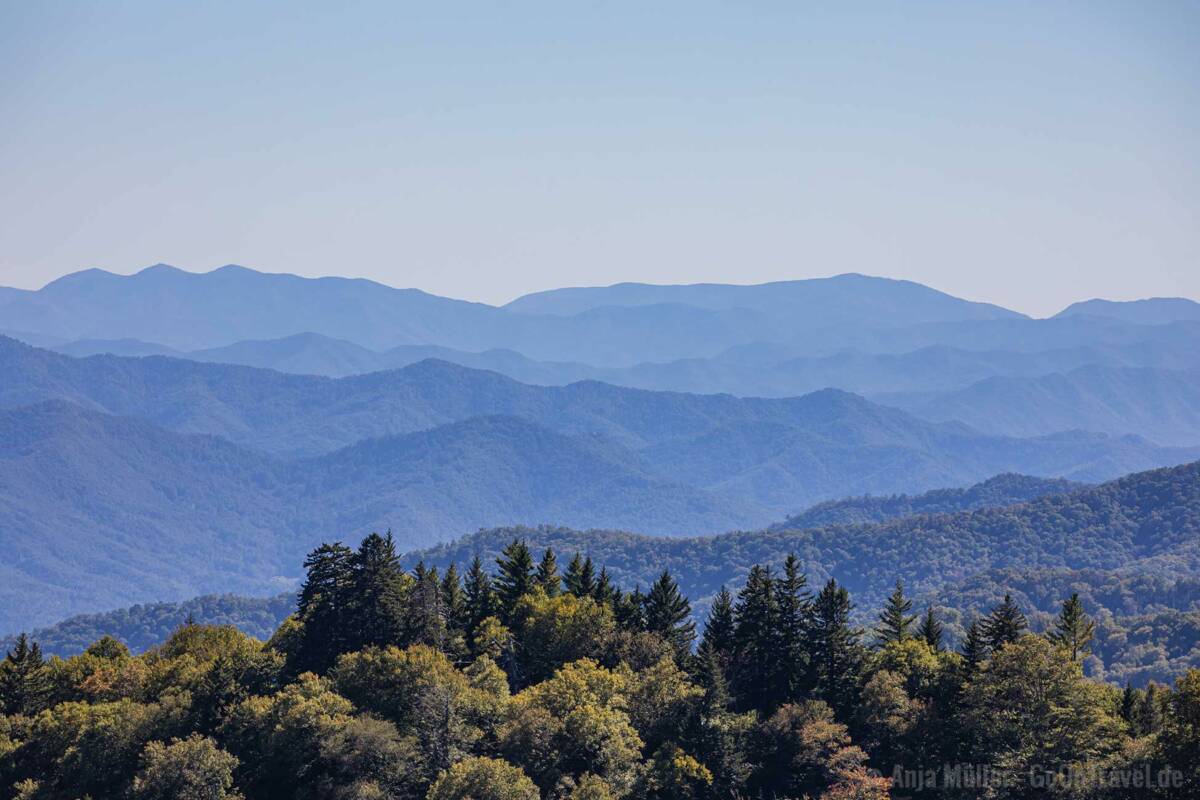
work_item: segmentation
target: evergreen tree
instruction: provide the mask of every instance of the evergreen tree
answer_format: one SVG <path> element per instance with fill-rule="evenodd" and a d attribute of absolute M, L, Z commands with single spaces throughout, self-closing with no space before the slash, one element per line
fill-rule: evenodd
<path fill-rule="evenodd" d="M 303 623 L 303 635 L 291 666 L 293 673 L 308 671 L 322 672 L 332 665 L 337 656 L 349 650 L 351 645 L 348 627 L 354 604 L 353 583 L 354 551 L 339 542 L 323 544 L 311 552 L 305 560 L 306 577 L 298 598 L 298 617 Z"/>
<path fill-rule="evenodd" d="M 994 653 L 1004 646 L 1016 642 L 1028 627 L 1027 620 L 1010 595 L 1006 593 L 1001 604 L 995 607 L 991 613 L 983 622 L 981 631 L 991 653 Z"/>
<path fill-rule="evenodd" d="M 700 649 L 723 654 L 727 658 L 733 655 L 735 642 L 733 597 L 726 587 L 722 586 L 712 602 L 706 620 Z"/>
<path fill-rule="evenodd" d="M 815 671 L 815 688 L 817 695 L 827 703 L 840 718 L 846 719 L 856 703 L 859 678 L 864 656 L 860 642 L 862 631 L 851 626 L 850 617 L 853 607 L 847 590 L 831 578 L 818 595 L 814 603 L 812 639 L 812 652 Z"/>
<path fill-rule="evenodd" d="M 922 640 L 935 652 L 941 652 L 944 647 L 944 628 L 933 607 L 929 605 L 917 631 L 917 636 Z"/>
<path fill-rule="evenodd" d="M 617 591 L 612 583 L 607 571 L 606 567 L 602 566 L 594 588 L 592 594 L 593 599 L 600 605 L 612 605 L 616 596 Z"/>
<path fill-rule="evenodd" d="M 660 576 L 652 586 L 644 601 L 646 629 L 661 636 L 674 647 L 678 658 L 682 658 L 688 654 L 695 637 L 695 623 L 690 619 L 691 608 L 687 599 L 680 594 L 677 583 L 665 568 Z"/>
<path fill-rule="evenodd" d="M 25 633 L 20 633 L 14 647 L 0 664 L 0 712 L 11 714 L 34 715 L 46 707 L 51 691 L 50 679 L 39 645 L 31 642 Z"/>
<path fill-rule="evenodd" d="M 464 589 L 465 593 L 467 620 L 465 632 L 468 641 L 472 640 L 479 625 L 483 620 L 498 613 L 497 602 L 490 578 L 482 566 L 481 560 L 477 554 L 473 559 L 468 570 Z"/>
<path fill-rule="evenodd" d="M 734 611 L 735 628 L 734 637 L 735 644 L 732 671 L 734 693 L 740 708 L 768 712 L 772 706 L 774 692 L 772 679 L 774 674 L 773 660 L 778 652 L 778 611 L 774 583 L 769 566 L 753 565 L 749 571 L 745 585 L 739 592 Z"/>
<path fill-rule="evenodd" d="M 1120 715 L 1124 721 L 1128 724 L 1136 736 L 1137 732 L 1134 728 L 1136 724 L 1136 710 L 1141 701 L 1140 693 L 1135 689 L 1130 681 L 1127 681 L 1122 694 L 1122 698 L 1120 708 Z"/>
<path fill-rule="evenodd" d="M 495 583 L 500 613 L 503 621 L 507 624 L 511 624 L 513 611 L 521 597 L 532 591 L 535 585 L 534 566 L 530 550 L 523 540 L 515 539 L 504 548 L 497 560 L 498 572 Z"/>
<path fill-rule="evenodd" d="M 1085 612 L 1078 593 L 1073 593 L 1069 599 L 1064 602 L 1053 631 L 1048 634 L 1048 639 L 1067 650 L 1073 660 L 1078 660 L 1087 653 L 1094 635 L 1096 625 Z"/>
<path fill-rule="evenodd" d="M 974 619 L 968 627 L 962 644 L 961 651 L 968 674 L 976 672 L 980 664 L 988 658 L 989 652 L 982 624 L 979 619 Z"/>
<path fill-rule="evenodd" d="M 423 561 L 417 565 L 414 575 L 414 583 L 408 594 L 405 644 L 424 644 L 444 652 L 447 648 L 447 615 L 442 600 L 439 578 L 436 568 L 426 569 Z"/>
<path fill-rule="evenodd" d="M 878 638 L 881 645 L 903 641 L 911 636 L 911 629 L 918 616 L 910 613 L 913 604 L 911 599 L 905 597 L 902 581 L 897 580 L 895 587 L 879 617 Z"/>
<path fill-rule="evenodd" d="M 391 531 L 384 536 L 373 533 L 364 538 L 352 560 L 352 601 L 347 627 L 349 636 L 348 651 L 355 651 L 369 645 L 383 646 L 400 642 L 405 636 L 405 613 L 409 580 L 401 568 Z"/>
<path fill-rule="evenodd" d="M 1141 701 L 1135 711 L 1136 728 L 1138 735 L 1146 736 L 1159 733 L 1163 725 L 1166 702 L 1169 692 L 1165 692 L 1156 682 L 1150 681 L 1141 696 Z"/>
<path fill-rule="evenodd" d="M 711 717 L 728 710 L 733 703 L 727 676 L 728 662 L 728 653 L 708 644 L 706 639 L 698 649 L 695 662 L 695 682 L 704 689 L 704 709 L 706 716 Z"/>
<path fill-rule="evenodd" d="M 615 605 L 614 614 L 617 624 L 621 629 L 632 632 L 646 631 L 646 622 L 645 605 L 646 597 L 640 590 L 640 585 L 632 591 L 624 594 Z"/>
<path fill-rule="evenodd" d="M 594 566 L 590 556 L 583 560 L 577 551 L 569 563 L 565 578 L 566 589 L 570 594 L 580 598 L 593 596 L 596 587 L 595 580 Z"/>
<path fill-rule="evenodd" d="M 464 635 L 469 624 L 470 612 L 465 592 L 455 564 L 451 563 L 447 569 L 441 585 L 441 596 L 445 611 L 447 625 L 450 630 Z"/>
<path fill-rule="evenodd" d="M 784 561 L 782 577 L 777 581 L 775 593 L 778 611 L 778 651 L 774 658 L 778 668 L 773 682 L 776 702 L 793 702 L 799 699 L 806 690 L 809 671 L 808 637 L 812 619 L 812 596 L 807 586 L 807 576 L 801 571 L 799 559 L 793 554 L 789 554 Z"/>
<path fill-rule="evenodd" d="M 538 566 L 535 578 L 537 583 L 549 597 L 557 596 L 560 592 L 560 586 L 561 580 L 558 572 L 555 554 L 551 548 L 547 547 Z"/>

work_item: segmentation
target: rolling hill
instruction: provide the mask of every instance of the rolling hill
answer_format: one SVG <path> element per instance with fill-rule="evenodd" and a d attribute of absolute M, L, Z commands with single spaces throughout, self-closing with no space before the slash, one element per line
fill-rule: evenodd
<path fill-rule="evenodd" d="M 581 526 L 634 527 L 657 533 L 714 532 L 768 517 L 768 512 L 742 500 L 667 481 L 626 465 L 621 450 L 593 437 L 568 437 L 516 418 L 480 417 L 418 433 L 368 440 L 318 458 L 284 462 L 209 436 L 171 433 L 141 420 L 108 416 L 55 400 L 34 406 L 0 412 L 0 547 L 9 555 L 0 566 L 0 630 L 19 623 L 44 624 L 71 613 L 214 592 L 264 594 L 294 584 L 305 552 L 324 538 L 357 538 L 371 531 L 392 529 L 404 549 L 427 545 L 492 523 L 536 520 Z"/>
<path fill-rule="evenodd" d="M 619 286 L 593 290 L 563 290 L 522 298 L 502 308 L 438 297 L 410 289 L 397 289 L 367 280 L 267 274 L 232 265 L 206 273 L 190 273 L 160 263 L 128 277 L 94 269 L 67 275 L 34 292 L 10 292 L 0 304 L 0 327 L 62 341 L 134 339 L 186 351 L 222 348 L 247 340 L 273 340 L 310 332 L 379 352 L 402 345 L 432 345 L 473 352 L 509 348 L 536 360 L 579 362 L 596 367 L 628 367 L 640 363 L 711 357 L 735 346 L 767 341 L 801 347 L 807 355 L 826 355 L 851 347 L 891 353 L 889 331 L 926 327 L 913 335 L 928 344 L 952 344 L 955 327 L 1000 322 L 1015 324 L 1039 322 L 1001 308 L 962 300 L 915 283 L 856 275 L 750 286 Z M 1075 324 L 1096 327 L 1096 321 Z"/>
<path fill-rule="evenodd" d="M 940 514 L 1011 505 L 1044 497 L 1084 489 L 1087 485 L 1059 479 L 1049 479 L 1006 473 L 965 488 L 932 490 L 918 495 L 866 496 L 823 502 L 772 526 L 772 530 L 795 530 L 849 524 L 877 523 L 893 519 L 921 514 Z"/>
<path fill-rule="evenodd" d="M 852 592 L 863 619 L 881 604 L 897 579 L 903 579 L 910 594 L 934 596 L 943 591 L 961 593 L 960 584 L 990 570 L 1089 570 L 1128 577 L 1146 575 L 1170 583 L 1193 579 L 1200 566 L 1200 462 L 1130 475 L 1098 486 L 1037 498 L 1026 503 L 945 514 L 907 516 L 875 524 L 837 525 L 805 530 L 773 530 L 728 533 L 719 536 L 668 539 L 611 531 L 581 531 L 562 528 L 504 528 L 487 530 L 405 557 L 410 566 L 423 559 L 429 565 L 467 564 L 476 554 L 489 561 L 513 538 L 524 538 L 532 548 L 553 547 L 560 556 L 581 551 L 605 566 L 620 585 L 648 587 L 663 568 L 671 569 L 683 592 L 702 610 L 720 586 L 739 584 L 754 563 L 780 564 L 790 551 L 801 557 L 812 585 L 834 576 Z"/>
<path fill-rule="evenodd" d="M 75 359 L 0 339 L 0 366 L 11 379 L 0 387 L 0 409 L 59 399 L 108 414 L 137 417 L 177 432 L 215 434 L 242 446 L 283 458 L 315 457 L 369 438 L 417 432 L 482 416 L 515 416 L 560 434 L 598 436 L 637 455 L 621 457 L 672 483 L 679 480 L 760 506 L 779 517 L 813 503 L 854 494 L 912 492 L 939 486 L 965 485 L 1007 471 L 1095 482 L 1138 469 L 1185 461 L 1197 450 L 1158 447 L 1134 437 L 1115 437 L 1077 432 L 1027 439 L 985 436 L 963 425 L 932 423 L 844 392 L 828 390 L 794 398 L 760 399 L 636 390 L 586 381 L 561 387 L 528 386 L 494 373 L 429 360 L 401 369 L 335 380 L 158 357 L 124 358 L 105 356 Z"/>
<path fill-rule="evenodd" d="M 1200 321 L 1200 303 L 1184 298 L 1152 298 L 1134 301 L 1115 301 L 1096 299 L 1075 303 L 1055 315 L 1059 317 L 1081 315 L 1088 315 L 1112 318 L 1139 324 L 1161 324 L 1173 321 Z"/>
<path fill-rule="evenodd" d="M 1018 436 L 1035 436 L 1074 428 L 1124 434 L 1135 434 L 1163 444 L 1180 445 L 1200 443 L 1200 371 L 1088 366 L 1066 372 L 1034 377 L 992 377 L 960 390 L 910 398 L 892 396 L 882 399 L 930 420 L 958 420 L 987 433 Z"/>

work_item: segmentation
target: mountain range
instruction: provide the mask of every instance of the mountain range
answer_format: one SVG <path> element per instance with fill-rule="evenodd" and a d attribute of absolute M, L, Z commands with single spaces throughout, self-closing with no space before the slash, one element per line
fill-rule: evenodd
<path fill-rule="evenodd" d="M 1023 439 L 985 435 L 959 423 L 932 423 L 846 392 L 826 390 L 787 400 L 645 391 L 586 381 L 561 387 L 530 386 L 495 373 L 429 360 L 398 370 L 334 379 L 161 357 L 70 357 L 0 338 L 0 409 L 0 544 L 18 556 L 5 563 L 0 602 L 9 618 L 48 622 L 69 612 L 223 591 L 264 594 L 290 582 L 305 551 L 318 541 L 392 528 L 404 549 L 420 548 L 487 525 L 532 523 L 624 529 L 674 536 L 765 526 L 808 504 L 853 494 L 915 492 L 934 486 L 963 485 L 1007 470 L 1095 482 L 1134 470 L 1200 457 L 1200 448 L 1163 448 L 1138 438 L 1078 432 Z M 179 557 L 198 548 L 217 556 L 198 560 Z M 36 597 L 38 608 L 23 607 L 21 597 Z"/>
<path fill-rule="evenodd" d="M 90 269 L 35 290 L 0 290 L 0 354 L 0 544 L 13 556 L 0 563 L 0 626 L 48 623 L 66 614 L 214 592 L 270 593 L 293 585 L 303 554 L 316 542 L 391 528 L 406 551 L 426 547 L 480 528 L 546 524 L 683 537 L 741 529 L 876 521 L 903 508 L 909 514 L 1013 501 L 1200 457 L 1200 305 L 1176 297 L 1126 303 L 1087 300 L 1045 320 L 957 298 L 914 283 L 852 274 L 755 286 L 626 284 L 535 293 L 497 307 L 354 279 L 265 274 L 233 265 L 200 275 L 159 264 L 127 277 Z M 965 486 L 1010 471 L 1031 476 L 925 496 L 928 489 Z"/>
<path fill-rule="evenodd" d="M 853 274 L 749 286 L 706 284 L 666 286 L 639 284 L 559 289 L 523 296 L 502 307 L 465 302 L 363 280 L 267 274 L 232 265 L 201 275 L 160 264 L 127 277 L 93 269 L 67 276 L 36 291 L 0 291 L 0 332 L 71 355 L 165 355 L 199 362 L 237 364 L 299 374 L 345 377 L 401 368 L 431 358 L 501 373 L 524 383 L 557 386 L 588 380 L 650 390 L 781 398 L 837 387 L 934 421 L 957 420 L 995 435 L 1028 436 L 1080 429 L 1117 435 L 1134 434 L 1163 445 L 1200 444 L 1195 401 L 1200 371 L 1200 304 L 1180 298 L 1078 302 L 1049 319 L 1034 319 L 996 306 L 962 300 L 918 284 Z"/>
<path fill-rule="evenodd" d="M 752 564 L 780 565 L 789 552 L 798 555 L 807 571 L 810 586 L 819 586 L 832 575 L 852 593 L 861 620 L 880 607 L 898 579 L 925 603 L 944 596 L 961 597 L 989 571 L 1011 570 L 1033 578 L 1053 576 L 1059 593 L 1037 607 L 1052 610 L 1062 599 L 1063 575 L 1071 571 L 1089 571 L 1097 586 L 1106 581 L 1147 577 L 1156 587 L 1134 610 L 1145 608 L 1156 591 L 1161 608 L 1172 604 L 1171 587 L 1177 581 L 1184 587 L 1178 601 L 1189 607 L 1196 605 L 1195 575 L 1200 566 L 1200 462 L 1130 475 L 1101 485 L 1048 494 L 1020 503 L 944 513 L 904 514 L 873 523 L 835 524 L 801 530 L 782 527 L 704 537 L 665 538 L 610 531 L 582 531 L 555 527 L 490 529 L 404 557 L 409 567 L 420 561 L 443 569 L 451 563 L 465 564 L 478 554 L 487 564 L 514 538 L 524 539 L 534 551 L 551 546 L 562 559 L 577 551 L 604 565 L 617 585 L 648 587 L 666 567 L 701 613 L 721 586 L 740 585 Z M 993 592 L 976 594 L 966 610 L 985 610 L 1000 597 Z"/>

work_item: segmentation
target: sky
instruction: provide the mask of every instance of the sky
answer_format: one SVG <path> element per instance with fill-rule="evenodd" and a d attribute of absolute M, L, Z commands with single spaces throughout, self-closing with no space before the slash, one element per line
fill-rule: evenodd
<path fill-rule="evenodd" d="M 238 3 L 0 1 L 0 284 L 34 289 L 65 273 L 94 266 L 126 274 L 159 261 L 202 272 L 231 262 L 270 272 L 357 276 L 495 304 L 541 288 L 626 281 L 752 283 L 854 272 L 903 278 L 1041 316 L 1082 298 L 1200 297 L 1200 2 L 652 3 Z"/>

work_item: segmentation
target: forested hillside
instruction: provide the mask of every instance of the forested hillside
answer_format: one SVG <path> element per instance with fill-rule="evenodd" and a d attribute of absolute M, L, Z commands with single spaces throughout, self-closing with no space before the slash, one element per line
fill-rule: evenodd
<path fill-rule="evenodd" d="M 867 496 L 821 503 L 770 527 L 774 530 L 791 530 L 850 524 L 872 523 L 919 514 L 943 514 L 989 507 L 1012 505 L 1054 494 L 1062 494 L 1084 488 L 1084 484 L 1058 479 L 1049 479 L 1013 474 L 1003 474 L 963 489 L 939 489 L 917 495 Z"/>
<path fill-rule="evenodd" d="M 100 638 L 110 636 L 120 641 L 134 653 L 141 653 L 163 642 L 180 626 L 190 621 L 198 624 L 235 627 L 244 634 L 264 641 L 268 639 L 285 618 L 295 611 L 295 592 L 290 591 L 271 597 L 248 597 L 229 594 L 201 596 L 184 601 L 140 604 L 127 608 L 99 613 L 77 615 L 45 628 L 34 628 L 28 636 L 37 642 L 44 654 L 66 657 L 80 654 Z M 17 645 L 18 634 L 0 638 L 0 651 L 6 652 Z"/>
<path fill-rule="evenodd" d="M 0 561 L 0 631 L 22 624 L 44 625 L 75 613 L 215 592 L 270 595 L 294 584 L 302 555 L 331 530 L 354 536 L 391 527 L 408 550 L 498 521 L 559 520 L 577 525 L 640 528 L 662 534 L 727 530 L 745 519 L 767 521 L 769 513 L 720 494 L 673 484 L 626 464 L 604 441 L 564 436 L 516 418 L 477 418 L 424 432 L 370 440 L 316 459 L 285 463 L 212 437 L 171 433 L 141 421 L 85 411 L 65 403 L 55 402 L 0 413 L 0 545 L 13 557 Z"/>
<path fill-rule="evenodd" d="M 1035 436 L 1071 429 L 1079 429 L 1139 435 L 1160 443 L 1186 444 L 1200 441 L 1200 370 L 1171 370 L 1155 368 L 1120 368 L 1091 365 L 1066 372 L 1027 377 L 995 376 L 955 391 L 908 397 L 886 397 L 881 400 L 902 407 L 925 419 L 961 421 L 987 433 L 1021 436 Z"/>
<path fill-rule="evenodd" d="M 959 648 L 948 646 L 939 611 L 916 609 L 900 581 L 860 628 L 851 616 L 858 600 L 836 581 L 810 582 L 797 558 L 752 565 L 743 581 L 718 596 L 699 627 L 671 572 L 662 569 L 644 591 L 627 591 L 592 561 L 509 541 L 490 570 L 477 558 L 462 571 L 421 565 L 402 571 L 392 538 L 370 535 L 356 548 L 326 544 L 309 553 L 297 611 L 264 644 L 229 627 L 183 623 L 159 646 L 138 657 L 113 638 L 99 639 L 78 657 L 45 659 L 37 642 L 20 636 L 0 667 L 0 793 L 23 800 L 84 796 L 142 800 L 424 797 L 428 800 L 523 800 L 607 798 L 638 800 L 811 797 L 827 800 L 884 800 L 920 791 L 936 798 L 970 796 L 986 786 L 988 797 L 1188 798 L 1200 795 L 1200 670 L 1188 671 L 1171 686 L 1120 689 L 1084 679 L 1080 664 L 1097 645 L 1096 625 L 1078 596 L 1065 597 L 1047 634 L 1033 635 L 1021 606 L 1008 596 L 973 623 Z"/>
<path fill-rule="evenodd" d="M 835 389 L 775 400 L 634 390 L 591 381 L 554 388 L 522 384 L 497 374 L 429 360 L 398 370 L 336 380 L 167 358 L 68 357 L 0 338 L 0 528 L 0 546 L 21 556 L 0 565 L 0 630 L 22 622 L 43 625 L 75 613 L 215 593 L 272 594 L 290 583 L 297 558 L 332 532 L 349 537 L 391 528 L 406 551 L 446 541 L 482 527 L 547 524 L 678 536 L 760 528 L 816 502 L 862 494 L 916 493 L 935 487 L 966 485 L 1009 470 L 1089 481 L 1200 457 L 1200 448 L 1164 448 L 1136 438 L 1078 432 L 1028 439 L 986 436 L 956 423 L 931 423 Z M 188 557 L 199 547 L 219 554 L 209 560 Z"/>
<path fill-rule="evenodd" d="M 658 569 L 668 568 L 698 606 L 706 606 L 721 587 L 741 581 L 754 563 L 779 563 L 789 552 L 797 555 L 814 581 L 835 577 L 869 607 L 881 603 L 897 576 L 917 595 L 933 596 L 990 569 L 1096 570 L 1123 576 L 1152 575 L 1172 581 L 1193 579 L 1200 564 L 1200 462 L 1196 463 L 1132 475 L 1106 484 L 1061 495 L 1045 496 L 1023 504 L 955 513 L 904 517 L 877 524 L 839 525 L 816 529 L 738 532 L 703 538 L 661 539 L 626 533 L 555 528 L 489 530 L 406 557 L 406 564 L 421 559 L 440 566 L 468 562 L 475 554 L 491 559 L 516 535 L 534 547 L 584 553 L 607 566 L 614 580 L 625 586 L 648 586 Z M 1138 613 L 1150 606 L 1139 604 L 1120 611 Z"/>

